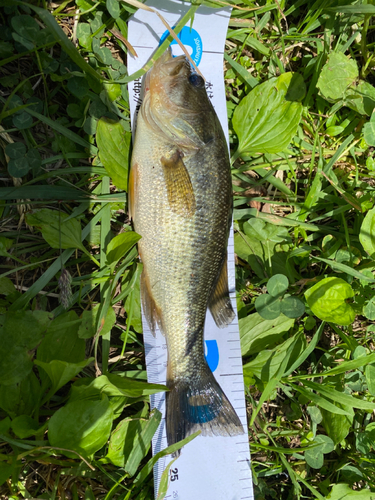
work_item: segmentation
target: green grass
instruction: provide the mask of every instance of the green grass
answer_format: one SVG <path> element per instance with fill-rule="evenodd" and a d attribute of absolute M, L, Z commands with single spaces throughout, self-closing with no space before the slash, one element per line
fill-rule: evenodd
<path fill-rule="evenodd" d="M 234 1 L 225 50 L 225 74 L 233 175 L 237 291 L 253 473 L 256 499 L 371 499 L 375 494 L 375 360 L 373 352 L 375 328 L 374 272 L 375 268 L 375 114 L 374 5 L 361 1 L 340 6 L 335 2 L 301 0 L 275 2 Z M 148 395 L 161 389 L 146 383 L 140 307 L 139 277 L 142 269 L 136 252 L 137 235 L 132 231 L 127 212 L 126 182 L 131 138 L 127 82 L 141 75 L 126 75 L 127 45 L 112 33 L 127 35 L 126 20 L 136 9 L 124 3 L 77 0 L 47 9 L 45 4 L 0 1 L 0 104 L 1 231 L 0 236 L 0 319 L 2 324 L 0 350 L 0 494 L 1 498 L 144 499 L 153 498 L 151 439 L 160 419 L 158 412 L 150 412 Z M 87 417 L 97 423 L 82 440 Z M 114 136 L 117 145 L 114 157 L 110 155 Z"/>

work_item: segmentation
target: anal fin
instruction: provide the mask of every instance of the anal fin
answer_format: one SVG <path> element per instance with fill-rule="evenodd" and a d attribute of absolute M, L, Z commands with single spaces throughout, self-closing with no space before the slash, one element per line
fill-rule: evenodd
<path fill-rule="evenodd" d="M 170 208 L 173 212 L 186 217 L 192 216 L 196 208 L 195 197 L 189 174 L 183 161 L 183 153 L 177 150 L 168 157 L 162 157 L 161 162 L 163 169 L 164 176 L 167 188 L 168 199 Z"/>
<path fill-rule="evenodd" d="M 217 326 L 220 328 L 224 328 L 232 322 L 235 316 L 235 313 L 232 307 L 229 295 L 227 267 L 227 256 L 226 254 L 214 289 L 209 301 L 209 308 Z"/>
<path fill-rule="evenodd" d="M 157 324 L 162 332 L 161 323 L 161 317 L 160 310 L 157 306 L 151 292 L 149 281 L 143 270 L 141 277 L 141 298 L 143 310 L 147 320 L 147 322 L 152 333 L 154 337 L 155 335 L 156 324 Z"/>

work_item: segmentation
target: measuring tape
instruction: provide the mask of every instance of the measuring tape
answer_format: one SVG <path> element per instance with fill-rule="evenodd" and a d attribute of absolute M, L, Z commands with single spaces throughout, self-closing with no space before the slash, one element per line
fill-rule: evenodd
<path fill-rule="evenodd" d="M 247 424 L 239 331 L 237 318 L 225 329 L 218 329 L 209 311 L 207 314 L 205 328 L 205 355 L 212 372 L 236 411 L 246 432 L 239 436 L 224 437 L 220 436 L 208 437 L 199 436 L 185 446 L 170 470 L 170 483 L 165 499 L 190 500 L 253 500 L 249 445 L 247 435 Z M 223 69 L 223 51 L 230 13 L 230 8 L 216 9 L 200 6 L 194 17 L 192 29 L 188 25 L 181 31 L 180 38 L 206 79 L 206 88 L 228 141 L 228 130 Z M 129 22 L 128 39 L 139 55 L 136 59 L 128 54 L 128 70 L 130 74 L 140 69 L 149 59 L 159 44 L 168 34 L 161 20 L 153 13 L 139 9 Z M 147 321 L 143 317 L 143 331 L 148 379 L 149 383 L 166 384 L 167 348 L 165 338 L 157 328 L 155 338 L 148 327 Z M 170 26 L 174 26 L 189 9 L 192 4 L 167 0 L 152 0 L 145 3 L 160 12 Z M 151 408 L 157 408 L 162 414 L 162 421 L 152 441 L 152 449 L 154 455 L 167 447 L 165 423 L 165 393 L 151 395 Z M 142 79 L 129 82 L 130 109 L 133 127 L 142 101 Z M 231 230 L 228 247 L 228 268 L 229 288 L 232 305 L 236 312 L 233 230 Z M 172 458 L 168 456 L 159 459 L 154 468 L 155 497 L 157 496 L 161 475 Z M 172 42 L 172 50 L 175 56 L 181 53 L 177 43 Z"/>

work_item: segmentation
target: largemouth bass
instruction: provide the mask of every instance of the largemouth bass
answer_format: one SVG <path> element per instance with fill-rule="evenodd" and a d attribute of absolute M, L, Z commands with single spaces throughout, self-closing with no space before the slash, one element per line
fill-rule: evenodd
<path fill-rule="evenodd" d="M 150 327 L 154 333 L 156 323 L 166 338 L 168 353 L 167 384 L 169 391 L 166 396 L 166 424 L 168 445 L 174 444 L 200 428 L 203 435 L 235 435 L 243 433 L 243 427 L 235 411 L 213 375 L 205 360 L 203 338 L 206 312 L 209 307 L 217 325 L 223 328 L 232 322 L 234 313 L 229 299 L 227 269 L 227 245 L 232 213 L 232 189 L 228 151 L 222 128 L 206 92 L 204 79 L 192 71 L 188 60 L 183 56 L 173 58 L 169 49 L 160 58 L 146 75 L 144 99 L 139 113 L 131 165 L 129 198 L 131 215 L 135 229 L 142 237 L 139 243 L 139 252 L 144 266 L 141 285 L 142 305 Z"/>

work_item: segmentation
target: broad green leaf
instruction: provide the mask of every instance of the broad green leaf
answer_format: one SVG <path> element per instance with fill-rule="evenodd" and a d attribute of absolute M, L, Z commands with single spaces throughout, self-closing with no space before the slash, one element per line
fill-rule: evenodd
<path fill-rule="evenodd" d="M 375 260 L 375 207 L 374 209 L 369 210 L 364 219 L 361 226 L 359 237 L 361 243 L 364 249 L 371 258 Z"/>
<path fill-rule="evenodd" d="M 363 309 L 363 313 L 366 318 L 370 320 L 375 320 L 375 297 L 372 297 L 369 302 L 365 305 Z"/>
<path fill-rule="evenodd" d="M 18 383 L 30 373 L 33 366 L 29 352 L 37 346 L 46 334 L 48 324 L 50 321 L 50 314 L 42 311 L 9 311 L 5 316 L 4 324 L 0 329 L 0 359 L 2 360 L 0 366 L 0 384 L 4 384 L 8 386 Z"/>
<path fill-rule="evenodd" d="M 287 296 L 289 297 L 284 297 L 281 301 L 281 312 L 286 316 L 290 318 L 297 318 L 303 315 L 305 311 L 305 307 L 303 303 L 299 298 L 291 296 Z"/>
<path fill-rule="evenodd" d="M 373 121 L 369 121 L 371 122 L 366 123 L 363 128 L 363 137 L 365 141 L 368 146 L 375 146 L 375 122 Z"/>
<path fill-rule="evenodd" d="M 78 330 L 81 320 L 78 319 L 77 315 L 73 310 L 59 316 L 52 321 L 47 330 L 45 337 L 39 346 L 37 352 L 37 360 L 47 363 L 53 360 L 58 360 L 65 361 L 69 363 L 79 363 L 83 361 L 85 357 L 85 340 L 78 338 Z"/>
<path fill-rule="evenodd" d="M 274 244 L 270 242 L 269 248 L 264 246 L 260 241 L 255 238 L 252 238 L 241 232 L 236 232 L 234 236 L 235 247 L 235 251 L 239 258 L 240 258 L 249 264 L 251 268 L 259 278 L 264 279 L 267 277 L 265 270 L 266 270 L 266 262 L 270 256 L 274 254 Z"/>
<path fill-rule="evenodd" d="M 272 320 L 277 318 L 281 313 L 281 303 L 279 298 L 275 298 L 268 294 L 262 294 L 256 298 L 254 305 L 259 315 L 263 318 L 267 320 Z"/>
<path fill-rule="evenodd" d="M 281 274 L 276 274 L 270 278 L 267 284 L 267 289 L 269 294 L 273 297 L 278 297 L 284 293 L 285 293 L 288 288 L 289 284 L 289 280 L 288 279 L 285 275 Z"/>
<path fill-rule="evenodd" d="M 126 472 L 128 472 L 130 476 L 133 476 L 136 472 L 139 465 L 142 459 L 147 453 L 150 447 L 152 438 L 158 427 L 161 421 L 162 414 L 155 407 L 152 411 L 148 420 L 146 424 L 140 433 L 136 435 L 136 438 L 134 444 L 124 468 Z"/>
<path fill-rule="evenodd" d="M 6 257 L 10 256 L 10 255 L 8 251 L 12 246 L 14 240 L 4 237 L 5 236 L 0 236 L 0 256 Z"/>
<path fill-rule="evenodd" d="M 14 30 L 21 36 L 32 42 L 34 41 L 38 34 L 40 30 L 40 28 L 36 20 L 29 15 L 19 15 L 11 18 L 11 23 Z"/>
<path fill-rule="evenodd" d="M 312 422 L 318 425 L 319 424 L 321 423 L 323 418 L 322 414 L 320 410 L 317 406 L 308 406 L 307 409 L 307 411 L 310 415 Z"/>
<path fill-rule="evenodd" d="M 22 158 L 13 159 L 9 160 L 8 165 L 8 172 L 11 176 L 16 178 L 20 178 L 24 176 L 29 172 L 30 168 L 29 162 L 27 161 L 26 157 L 22 157 Z"/>
<path fill-rule="evenodd" d="M 85 249 L 81 241 L 82 237 L 81 232 L 81 227 L 80 223 L 77 219 L 71 218 L 67 220 L 69 216 L 64 212 L 47 209 L 40 209 L 26 214 L 26 221 L 30 226 L 34 226 L 42 232 L 43 237 L 51 247 L 59 249 L 61 245 L 62 249 L 75 248 L 85 251 Z"/>
<path fill-rule="evenodd" d="M 75 76 L 74 76 L 68 80 L 67 85 L 67 87 L 72 94 L 79 99 L 82 99 L 88 94 L 89 90 L 89 85 L 86 79 L 82 76 L 83 77 Z"/>
<path fill-rule="evenodd" d="M 292 327 L 295 321 L 282 315 L 273 320 L 265 320 L 257 313 L 253 313 L 246 317 L 239 320 L 239 324 L 242 356 L 244 356 L 257 353 L 275 344 L 283 334 L 289 331 Z"/>
<path fill-rule="evenodd" d="M 116 315 L 112 307 L 109 307 L 106 316 L 105 320 L 103 325 L 98 325 L 98 315 L 100 307 L 100 304 L 97 304 L 91 309 L 83 312 L 82 317 L 82 321 L 79 327 L 78 336 L 82 339 L 87 339 L 93 337 L 97 332 L 100 327 L 100 335 L 104 335 L 110 332 L 116 321 Z"/>
<path fill-rule="evenodd" d="M 3 462 L 0 462 L 0 486 L 12 475 L 14 466 L 5 462 L 1 461 Z"/>
<path fill-rule="evenodd" d="M 245 234 L 241 232 L 236 232 L 234 238 L 236 254 L 242 259 L 248 262 L 252 269 L 260 279 L 267 279 L 271 274 L 286 274 L 292 283 L 295 279 L 294 272 L 288 260 L 288 254 L 282 250 L 280 246 L 276 244 L 275 239 L 280 238 L 277 242 L 285 241 L 282 237 L 282 231 L 279 231 L 280 228 L 273 228 L 277 231 L 268 234 L 269 238 L 261 240 L 256 237 L 252 233 L 252 226 L 244 225 Z"/>
<path fill-rule="evenodd" d="M 39 425 L 34 419 L 29 416 L 25 415 L 21 415 L 17 417 L 12 421 L 11 427 L 14 433 L 17 437 L 21 439 L 25 439 L 34 435 L 38 432 L 42 430 L 43 426 L 39 426 Z"/>
<path fill-rule="evenodd" d="M 5 277 L 1 277 L 0 280 L 0 295 L 4 295 L 7 296 L 15 292 L 16 291 L 15 287 L 13 283 L 9 278 Z"/>
<path fill-rule="evenodd" d="M 133 231 L 126 231 L 116 236 L 108 243 L 106 252 L 107 262 L 108 265 L 114 264 L 118 262 L 139 240 L 141 236 Z"/>
<path fill-rule="evenodd" d="M 5 153 L 12 159 L 16 159 L 24 157 L 27 151 L 25 144 L 21 142 L 15 142 L 17 143 L 12 143 L 8 144 L 5 148 Z"/>
<path fill-rule="evenodd" d="M 105 374 L 93 379 L 88 377 L 80 378 L 72 384 L 69 402 L 72 402 L 78 400 L 100 400 L 103 394 L 107 396 L 115 418 L 119 417 L 125 405 L 129 403 L 129 398 L 113 384 L 109 380 Z"/>
<path fill-rule="evenodd" d="M 373 500 L 374 496 L 373 492 L 369 490 L 364 488 L 360 490 L 354 490 L 347 484 L 342 483 L 333 485 L 332 489 L 326 498 L 328 500 Z M 361 6 L 354 5 L 347 7 L 360 8 Z M 363 5 L 362 7 L 373 7 L 375 6 L 369 5 Z"/>
<path fill-rule="evenodd" d="M 233 126 L 238 137 L 239 141 L 238 154 L 271 153 L 277 153 L 283 151 L 288 145 L 295 134 L 302 114 L 302 103 L 295 100 L 295 87 L 304 88 L 304 82 L 299 74 L 285 73 L 257 86 L 237 105 L 233 117 Z M 303 96 L 304 92 L 297 92 L 298 97 Z"/>
<path fill-rule="evenodd" d="M 355 312 L 351 305 L 346 300 L 355 296 L 352 287 L 345 281 L 339 278 L 332 277 L 323 279 L 304 293 L 308 304 L 312 312 L 319 318 L 323 320 L 332 322 L 341 325 L 349 325 L 355 320 Z"/>
<path fill-rule="evenodd" d="M 305 455 L 305 459 L 308 465 L 313 468 L 319 469 L 323 466 L 324 460 L 324 454 L 330 453 L 334 448 L 334 444 L 331 438 L 327 436 L 323 435 L 317 435 L 314 440 L 314 443 L 319 444 L 316 447 L 306 450 Z"/>
<path fill-rule="evenodd" d="M 375 89 L 370 83 L 360 80 L 356 88 L 349 88 L 348 94 L 345 100 L 346 104 L 352 109 L 358 112 L 359 114 L 371 116 L 375 108 Z"/>
<path fill-rule="evenodd" d="M 111 52 L 109 48 L 105 47 L 99 47 L 97 48 L 93 46 L 95 55 L 96 55 L 99 61 L 106 65 L 110 65 L 113 61 L 113 57 Z M 104 84 L 104 88 L 106 88 L 105 82 Z"/>
<path fill-rule="evenodd" d="M 252 218 L 244 223 L 243 227 L 244 231 L 247 236 L 255 238 L 262 242 L 266 242 L 269 241 L 275 243 L 281 243 L 285 242 L 290 241 L 290 237 L 287 229 L 284 227 L 271 224 L 259 218 Z M 271 282 L 272 284 L 272 278 L 270 278 Z M 284 281 L 284 287 L 285 285 L 285 279 Z M 277 277 L 276 281 L 279 279 Z M 284 278 L 279 278 L 282 280 Z M 276 276 L 280 276 L 279 274 Z"/>
<path fill-rule="evenodd" d="M 48 363 L 39 360 L 35 360 L 35 364 L 43 369 L 48 375 L 52 383 L 52 387 L 50 392 L 50 396 L 56 392 L 79 373 L 89 364 L 94 361 L 94 358 L 90 358 L 77 363 L 69 363 L 66 361 L 56 360 L 52 360 Z"/>
<path fill-rule="evenodd" d="M 125 395 L 129 397 L 135 397 L 135 398 L 146 395 L 150 395 L 159 392 L 167 390 L 166 386 L 158 384 L 152 384 L 140 381 L 130 378 L 126 377 L 122 377 L 118 375 L 114 374 L 107 374 L 109 381 L 114 385 Z"/>
<path fill-rule="evenodd" d="M 29 166 L 34 172 L 38 172 L 38 170 L 41 166 L 42 164 L 42 160 L 39 152 L 36 148 L 32 148 L 27 152 L 26 156 Z"/>
<path fill-rule="evenodd" d="M 134 446 L 136 445 L 137 436 L 141 434 L 147 423 L 148 410 L 146 404 L 142 410 L 132 417 L 126 418 L 121 421 L 113 431 L 110 438 L 107 454 L 103 460 L 119 467 L 124 467 Z"/>
<path fill-rule="evenodd" d="M 96 379 L 87 378 L 77 381 L 72 387 L 71 401 L 85 396 L 90 398 L 92 397 L 96 397 L 98 393 L 103 392 L 109 397 L 123 397 L 138 398 L 142 396 L 147 396 L 159 392 L 167 390 L 166 386 L 157 384 L 152 384 L 129 377 L 124 377 L 114 374 L 109 374 L 94 378 Z"/>
<path fill-rule="evenodd" d="M 322 95 L 329 100 L 335 100 L 342 99 L 347 88 L 354 83 L 358 76 L 358 68 L 355 60 L 350 59 L 341 52 L 332 52 L 329 57 L 321 72 L 317 85 Z"/>
<path fill-rule="evenodd" d="M 373 396 L 375 396 L 375 363 L 371 363 L 373 364 L 368 364 L 365 369 L 365 375 L 369 393 Z"/>
<path fill-rule="evenodd" d="M 37 377 L 32 370 L 28 375 L 19 382 L 11 385 L 0 385 L 0 408 L 4 410 L 12 418 L 21 415 L 27 415 L 31 416 L 38 404 L 41 396 L 41 387 Z"/>
<path fill-rule="evenodd" d="M 22 111 L 18 113 L 17 113 L 13 116 L 12 120 L 14 127 L 19 128 L 17 129 L 23 130 L 31 127 L 33 123 L 33 120 L 31 116 L 26 111 Z"/>
<path fill-rule="evenodd" d="M 131 133 L 125 132 L 120 122 L 117 122 L 108 118 L 101 118 L 98 122 L 96 133 L 96 139 L 99 150 L 100 159 L 116 187 L 127 191 L 128 170 L 129 160 L 129 153 Z"/>
<path fill-rule="evenodd" d="M 55 412 L 49 421 L 49 426 L 48 437 L 51 446 L 74 451 L 86 457 L 92 455 L 106 444 L 110 434 L 113 418 L 113 413 L 108 398 L 104 395 L 102 399 L 97 401 L 85 400 L 74 401 L 67 404 Z M 71 458 L 76 458 L 76 454 L 66 451 L 62 451 L 63 454 Z"/>
<path fill-rule="evenodd" d="M 348 435 L 352 425 L 354 417 L 354 412 L 352 408 L 348 407 L 343 407 L 352 415 L 342 415 L 327 411 L 323 409 L 321 411 L 323 418 L 322 424 L 326 432 L 330 437 L 333 441 L 335 445 L 341 442 Z M 337 407 L 340 404 L 336 403 Z"/>

